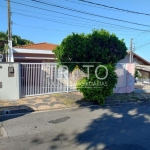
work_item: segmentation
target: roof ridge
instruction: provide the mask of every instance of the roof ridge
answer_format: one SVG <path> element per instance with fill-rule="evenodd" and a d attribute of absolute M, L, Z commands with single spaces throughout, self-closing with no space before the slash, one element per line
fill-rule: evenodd
<path fill-rule="evenodd" d="M 134 52 L 132 52 L 134 56 L 138 57 L 140 59 L 150 65 L 150 62 L 136 53 Z M 128 55 L 130 55 L 131 51 L 127 51 Z"/>
<path fill-rule="evenodd" d="M 34 43 L 23 45 L 13 46 L 16 47 L 24 47 L 34 45 L 47 44 L 53 45 L 57 45 L 58 44 L 54 44 L 45 42 L 40 42 L 42 43 Z"/>
<path fill-rule="evenodd" d="M 44 43 L 39 43 L 33 44 L 35 43 L 31 44 L 23 45 L 14 46 L 14 48 L 18 48 L 27 49 L 35 49 L 48 50 L 52 50 L 58 45 L 54 44 L 43 42 Z"/>

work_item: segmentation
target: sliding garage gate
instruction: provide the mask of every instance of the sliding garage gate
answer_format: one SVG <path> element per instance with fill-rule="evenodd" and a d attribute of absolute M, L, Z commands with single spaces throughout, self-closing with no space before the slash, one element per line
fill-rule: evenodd
<path fill-rule="evenodd" d="M 20 71 L 21 93 L 21 97 L 36 95 L 39 95 L 53 93 L 68 92 L 68 72 L 66 68 L 64 67 L 58 68 L 56 63 L 21 63 L 20 66 Z"/>
<path fill-rule="evenodd" d="M 72 91 L 76 91 L 76 84 L 78 80 L 86 76 L 86 74 L 81 71 L 77 70 L 75 72 L 69 73 L 68 74 L 68 69 L 65 67 L 60 67 L 58 68 L 56 63 L 21 63 L 20 66 L 20 75 L 21 93 L 21 97 L 31 96 L 38 95 L 48 94 L 53 93 L 58 93 Z M 118 82 L 116 86 L 117 87 L 122 87 L 126 86 L 126 79 L 125 64 L 117 64 L 116 67 L 116 71 L 118 78 Z"/>

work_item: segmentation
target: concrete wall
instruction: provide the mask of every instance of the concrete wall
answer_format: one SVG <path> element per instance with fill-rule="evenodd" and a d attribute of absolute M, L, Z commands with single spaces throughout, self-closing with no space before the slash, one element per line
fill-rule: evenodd
<path fill-rule="evenodd" d="M 117 63 L 129 63 L 130 61 L 130 56 L 131 55 L 127 54 L 124 59 L 121 60 Z M 144 63 L 138 60 L 136 59 L 138 58 L 133 58 L 133 63 L 136 65 L 146 65 Z M 140 71 L 138 71 L 142 74 L 140 75 L 147 77 L 145 78 L 150 78 L 150 76 L 148 72 Z"/>
<path fill-rule="evenodd" d="M 114 90 L 114 93 L 130 93 L 134 91 L 134 82 L 135 84 L 134 75 L 135 69 L 135 65 L 133 62 L 132 64 L 128 63 L 127 65 L 126 63 L 125 70 L 126 70 L 124 74 L 125 78 L 126 76 L 125 82 L 126 80 L 126 84 L 121 87 L 120 85 L 120 87 L 116 87 Z"/>
<path fill-rule="evenodd" d="M 0 100 L 16 100 L 20 98 L 20 87 L 19 83 L 20 85 L 19 78 L 20 80 L 19 75 L 19 64 L 17 63 L 0 63 L 0 82 L 2 82 L 2 88 L 0 88 Z M 10 66 L 14 66 L 14 77 L 8 77 L 8 67 Z"/>

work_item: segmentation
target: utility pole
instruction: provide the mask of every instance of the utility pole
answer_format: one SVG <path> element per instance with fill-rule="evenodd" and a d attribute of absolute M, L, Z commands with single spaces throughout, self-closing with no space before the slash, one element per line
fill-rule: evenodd
<path fill-rule="evenodd" d="M 133 39 L 131 37 L 130 44 L 130 63 L 134 62 L 133 61 L 133 56 L 132 43 Z"/>
<path fill-rule="evenodd" d="M 8 62 L 14 62 L 13 57 L 12 44 L 12 28 L 11 15 L 10 1 L 11 0 L 8 0 Z"/>

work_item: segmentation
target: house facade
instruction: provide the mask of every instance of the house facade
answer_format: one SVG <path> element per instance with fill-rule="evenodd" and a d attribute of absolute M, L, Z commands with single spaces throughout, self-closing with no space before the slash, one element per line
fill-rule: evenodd
<path fill-rule="evenodd" d="M 54 57 L 53 49 L 55 49 L 57 45 L 53 44 L 50 44 L 45 42 L 45 43 L 32 44 L 19 46 L 13 47 L 13 50 L 14 62 L 19 62 L 32 63 L 36 63 L 51 62 L 55 62 L 56 60 L 55 55 Z"/>
<path fill-rule="evenodd" d="M 144 66 L 148 66 L 146 67 L 150 66 L 150 62 L 149 62 L 135 53 L 133 53 L 133 62 L 135 65 L 135 67 L 138 71 L 140 76 L 147 77 L 145 78 L 150 78 L 150 71 L 147 71 L 145 68 L 144 70 L 140 69 L 139 69 L 138 65 Z M 117 63 L 129 63 L 130 61 L 130 52 L 128 52 L 124 59 L 121 60 Z"/>
<path fill-rule="evenodd" d="M 54 62 L 56 62 L 56 59 L 54 54 L 53 51 L 56 47 L 57 46 L 56 44 L 52 44 L 48 43 L 44 42 L 46 43 L 41 43 L 25 45 L 13 47 L 14 62 L 34 63 Z M 133 64 L 134 62 L 135 66 L 137 65 L 141 65 L 150 66 L 150 62 L 149 62 L 141 57 L 135 53 L 133 53 Z M 138 68 L 137 67 L 140 76 L 147 77 L 145 78 L 150 78 L 150 71 L 142 70 Z M 130 61 L 130 52 L 128 52 L 124 59 L 121 60 L 117 63 L 129 63 Z"/>

